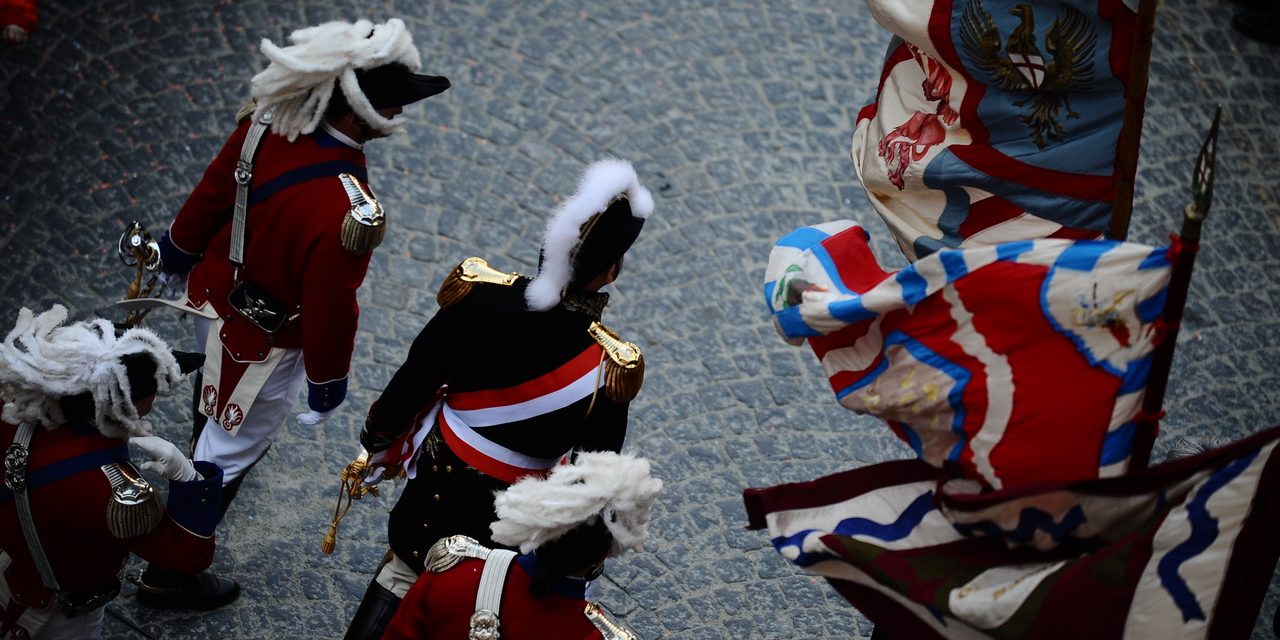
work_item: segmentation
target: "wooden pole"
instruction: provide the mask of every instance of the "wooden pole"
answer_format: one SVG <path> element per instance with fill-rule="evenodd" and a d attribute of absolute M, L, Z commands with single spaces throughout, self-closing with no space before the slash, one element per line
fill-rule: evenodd
<path fill-rule="evenodd" d="M 1167 290 L 1166 304 L 1161 319 L 1165 332 L 1154 352 L 1151 368 L 1141 410 L 1136 420 L 1136 430 L 1130 469 L 1139 469 L 1148 466 L 1151 451 L 1157 433 L 1177 338 L 1201 235 L 1201 227 L 1211 205 L 1217 139 L 1222 109 L 1218 105 L 1210 131 L 1202 145 L 1193 174 L 1192 185 L 1193 199 L 1185 208 L 1181 232 L 1174 242 L 1176 253 Z"/>
<path fill-rule="evenodd" d="M 1133 204 L 1134 188 L 1149 75 L 1149 65 L 1155 28 L 1155 13 L 1160 0 L 1140 0 L 1136 21 L 1123 121 L 1117 142 L 1115 166 L 1115 197 L 1107 238 L 1117 240 L 1126 240 Z"/>

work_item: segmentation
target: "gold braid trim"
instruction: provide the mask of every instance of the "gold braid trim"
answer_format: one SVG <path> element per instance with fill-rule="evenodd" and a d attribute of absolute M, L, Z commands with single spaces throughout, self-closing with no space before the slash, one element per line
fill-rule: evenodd
<path fill-rule="evenodd" d="M 644 375 L 644 363 L 642 354 L 638 346 L 633 343 L 624 341 L 615 333 L 597 320 L 587 327 L 590 335 L 600 344 L 608 358 L 604 363 L 604 389 L 607 396 L 616 402 L 625 403 L 634 399 L 642 387 Z"/>
<path fill-rule="evenodd" d="M 590 602 L 585 605 L 584 614 L 588 619 L 601 633 L 604 640 L 638 640 L 639 636 L 621 622 L 613 618 L 611 613 L 595 602 Z"/>
<path fill-rule="evenodd" d="M 506 286 L 511 286 L 521 277 L 519 273 L 507 273 L 491 268 L 486 261 L 478 257 L 471 257 L 462 261 L 443 281 L 437 295 L 437 301 L 441 309 L 449 308 L 466 297 L 471 291 L 475 283 L 496 284 Z"/>

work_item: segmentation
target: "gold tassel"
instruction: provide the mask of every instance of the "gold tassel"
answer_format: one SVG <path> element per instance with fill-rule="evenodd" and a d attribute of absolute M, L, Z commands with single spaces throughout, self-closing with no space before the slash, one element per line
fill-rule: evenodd
<path fill-rule="evenodd" d="M 325 555 L 330 554 L 336 549 L 337 533 L 339 525 L 351 507 L 353 502 L 360 499 L 369 494 L 376 496 L 380 495 L 379 487 L 375 485 L 364 485 L 363 481 L 369 470 L 368 458 L 369 454 L 362 450 L 360 455 L 345 467 L 340 474 L 340 487 L 334 513 L 331 519 L 328 529 L 321 542 L 321 550 Z"/>

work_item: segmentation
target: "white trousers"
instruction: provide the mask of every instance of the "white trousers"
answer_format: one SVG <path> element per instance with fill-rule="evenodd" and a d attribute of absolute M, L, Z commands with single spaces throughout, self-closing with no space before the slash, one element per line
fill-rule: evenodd
<path fill-rule="evenodd" d="M 390 560 L 384 565 L 375 577 L 376 582 L 402 600 L 419 576 L 410 566 L 393 554 Z"/>
<path fill-rule="evenodd" d="M 97 640 L 102 638 L 102 629 L 104 618 L 105 605 L 69 619 L 60 611 L 55 611 L 50 619 L 35 636 L 35 640 Z"/>
<path fill-rule="evenodd" d="M 224 486 L 242 475 L 260 459 L 276 438 L 297 402 L 305 378 L 305 367 L 301 349 L 287 349 L 278 365 L 265 381 L 235 436 L 231 436 L 213 419 L 208 420 L 196 445 L 194 459 L 213 462 L 224 470 Z M 203 352 L 208 333 L 213 322 L 197 315 L 195 328 L 199 350 Z"/>

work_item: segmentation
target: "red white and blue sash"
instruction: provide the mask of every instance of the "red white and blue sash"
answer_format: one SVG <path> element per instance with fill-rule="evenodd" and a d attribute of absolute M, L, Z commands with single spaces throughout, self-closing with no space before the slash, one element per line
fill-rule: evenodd
<path fill-rule="evenodd" d="M 446 392 L 393 450 L 400 453 L 391 459 L 399 460 L 409 478 L 416 477 L 418 454 L 432 426 L 438 423 L 444 440 L 453 452 L 466 463 L 486 474 L 507 482 L 514 482 L 525 475 L 542 474 L 557 464 L 568 451 L 551 458 L 534 457 L 499 444 L 485 435 L 487 429 L 537 417 L 569 406 L 595 393 L 603 379 L 600 374 L 602 348 L 593 343 L 577 356 L 544 375 L 508 388 L 459 392 Z"/>

